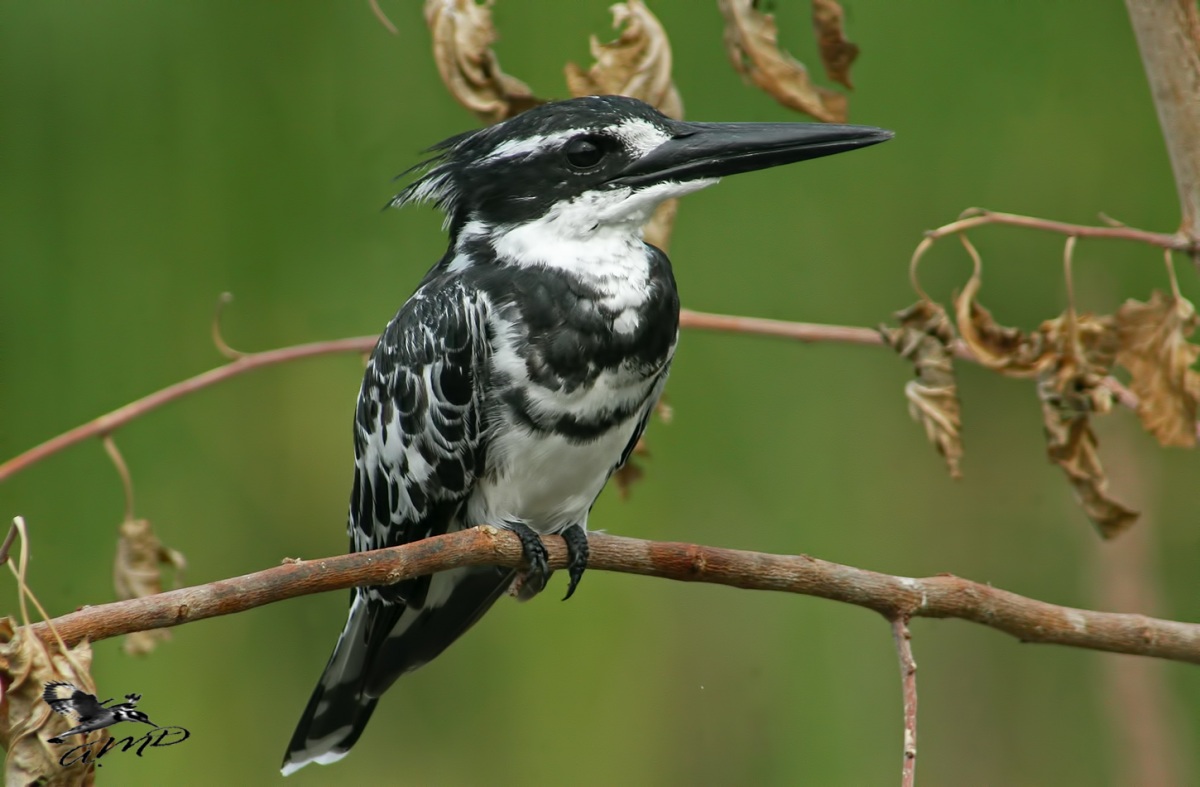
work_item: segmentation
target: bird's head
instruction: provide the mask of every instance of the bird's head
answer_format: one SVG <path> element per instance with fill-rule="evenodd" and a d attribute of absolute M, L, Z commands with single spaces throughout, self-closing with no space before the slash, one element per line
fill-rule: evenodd
<path fill-rule="evenodd" d="M 833 154 L 886 141 L 893 133 L 875 127 L 805 123 L 702 123 L 673 120 L 640 100 L 618 96 L 589 96 L 540 105 L 504 122 L 450 138 L 431 149 L 435 156 L 423 163 L 427 171 L 392 199 L 392 207 L 427 200 L 444 210 L 453 236 L 470 223 L 489 229 L 543 220 L 557 221 L 560 234 L 576 233 L 580 237 L 613 226 L 638 230 L 661 202 L 714 184 L 721 177 Z"/>
<path fill-rule="evenodd" d="M 147 714 L 141 711 L 126 709 L 122 709 L 117 712 L 121 721 L 138 722 L 148 724 L 152 726 L 158 726 L 148 718 Z"/>

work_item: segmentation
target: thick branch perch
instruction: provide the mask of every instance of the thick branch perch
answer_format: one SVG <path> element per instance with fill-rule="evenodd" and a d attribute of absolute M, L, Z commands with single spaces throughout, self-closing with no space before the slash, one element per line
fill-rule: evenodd
<path fill-rule="evenodd" d="M 592 569 L 816 596 L 873 609 L 890 619 L 917 617 L 956 618 L 973 621 L 1013 635 L 1024 642 L 1054 644 L 1200 663 L 1200 624 L 1175 622 L 1138 615 L 1098 612 L 1058 606 L 948 575 L 920 579 L 892 576 L 799 555 L 776 555 L 687 544 L 649 541 L 595 533 L 590 535 Z M 295 597 L 359 585 L 386 584 L 459 566 L 484 565 L 521 566 L 519 539 L 508 532 L 485 526 L 389 549 L 291 563 L 247 575 L 142 598 L 85 608 L 50 621 L 69 645 L 87 638 L 93 642 L 132 632 L 172 626 L 241 611 Z M 560 538 L 547 539 L 551 568 L 565 568 L 567 551 Z M 33 627 L 41 636 L 49 635 L 46 622 Z"/>

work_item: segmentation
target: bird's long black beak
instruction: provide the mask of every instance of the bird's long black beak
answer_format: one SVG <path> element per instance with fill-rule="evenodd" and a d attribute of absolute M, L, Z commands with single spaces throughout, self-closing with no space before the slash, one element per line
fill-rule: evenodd
<path fill-rule="evenodd" d="M 617 175 L 613 182 L 619 185 L 638 186 L 667 181 L 685 181 L 706 178 L 714 178 L 767 168 L 830 155 L 876 144 L 892 138 L 893 132 L 875 127 L 810 123 L 699 123 L 676 121 L 672 123 L 676 131 L 672 138 L 648 152 Z"/>

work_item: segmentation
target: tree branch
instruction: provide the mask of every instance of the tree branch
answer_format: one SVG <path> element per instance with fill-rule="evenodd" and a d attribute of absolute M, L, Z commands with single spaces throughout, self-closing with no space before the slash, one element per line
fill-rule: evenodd
<path fill-rule="evenodd" d="M 910 617 L 961 618 L 1005 632 L 1025 642 L 1050 644 L 1200 663 L 1200 625 L 1150 618 L 1142 615 L 1099 612 L 1058 606 L 948 575 L 918 579 L 888 575 L 799 555 L 777 555 L 680 543 L 658 542 L 594 533 L 589 536 L 591 569 L 815 596 L 873 609 L 891 620 Z M 510 532 L 482 526 L 389 549 L 285 564 L 252 574 L 140 598 L 85 608 L 49 621 L 69 645 L 88 639 L 93 642 L 132 632 L 172 626 L 239 612 L 294 597 L 364 585 L 387 584 L 456 567 L 479 565 L 522 566 L 520 541 Z M 546 539 L 551 568 L 564 569 L 568 557 L 561 538 Z M 49 636 L 48 623 L 31 626 L 38 635 Z"/>
<path fill-rule="evenodd" d="M 1200 13 L 1194 0 L 1125 0 L 1128 9 L 1170 159 L 1181 207 L 1181 235 L 1192 241 L 1191 252 L 1195 258 L 1200 240 L 1200 106 Z"/>
<path fill-rule="evenodd" d="M 891 629 L 898 656 L 902 681 L 904 716 L 904 744 L 902 774 L 902 787 L 914 787 L 917 750 L 917 719 L 918 699 L 916 677 L 917 666 L 913 655 L 911 637 L 906 618 L 902 616 L 891 619 Z"/>

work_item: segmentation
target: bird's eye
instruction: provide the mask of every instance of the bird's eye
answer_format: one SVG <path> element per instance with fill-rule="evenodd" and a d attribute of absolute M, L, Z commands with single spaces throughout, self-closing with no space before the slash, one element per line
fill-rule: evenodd
<path fill-rule="evenodd" d="M 563 149 L 568 163 L 573 168 L 583 170 L 590 169 L 598 165 L 605 155 L 604 149 L 593 139 L 585 137 L 581 137 L 570 140 Z"/>

